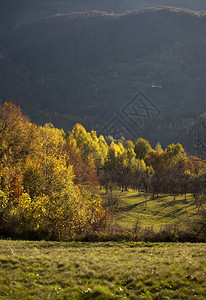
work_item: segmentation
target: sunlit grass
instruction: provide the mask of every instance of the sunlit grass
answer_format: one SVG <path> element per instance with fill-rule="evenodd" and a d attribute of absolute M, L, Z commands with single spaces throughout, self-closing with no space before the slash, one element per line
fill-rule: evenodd
<path fill-rule="evenodd" d="M 132 228 L 134 224 L 137 220 L 141 222 L 142 225 L 152 225 L 157 229 L 166 224 L 179 224 L 180 226 L 185 224 L 185 220 L 186 222 L 195 216 L 197 212 L 197 209 L 194 198 L 192 194 L 187 194 L 186 201 L 184 195 L 180 195 L 176 196 L 174 201 L 174 196 L 166 195 L 161 195 L 157 198 L 153 199 L 152 195 L 130 190 L 127 192 L 123 192 L 117 191 L 113 192 L 118 195 L 121 201 L 121 206 L 119 210 L 116 214 L 116 217 L 119 223 L 123 226 L 130 227 Z"/>
<path fill-rule="evenodd" d="M 199 243 L 194 244 L 188 243 L 165 243 L 123 242 L 97 242 L 93 243 L 79 242 L 49 242 L 43 241 L 39 242 L 23 241 L 0 240 L 0 299 L 134 299 L 205 299 L 206 293 L 206 245 Z M 126 227 L 133 227 L 136 220 L 140 220 L 143 225 L 154 225 L 158 228 L 162 224 L 170 224 L 174 222 L 182 222 L 186 218 L 191 217 L 197 210 L 194 204 L 193 195 L 187 195 L 187 201 L 181 196 L 176 197 L 175 203 L 173 196 L 163 195 L 153 201 L 151 195 L 131 191 L 123 193 L 118 192 L 122 202 L 119 210 L 116 215 L 118 222 Z"/>
<path fill-rule="evenodd" d="M 67 243 L 45 242 L 7 241 L 3 240 L 0 243 L 0 299 L 205 299 L 206 291 L 206 244 L 154 243 L 115 243 L 111 242 L 105 243 L 83 243 L 73 242 Z"/>

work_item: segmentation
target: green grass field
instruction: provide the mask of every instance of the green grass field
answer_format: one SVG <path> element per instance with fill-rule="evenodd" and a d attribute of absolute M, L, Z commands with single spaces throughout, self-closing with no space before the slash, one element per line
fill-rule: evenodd
<path fill-rule="evenodd" d="M 173 243 L 117 242 L 66 242 L 24 241 L 0 240 L 0 299 L 112 299 L 199 299 L 206 299 L 206 245 L 202 243 Z M 139 194 L 133 191 L 123 193 L 117 192 L 121 200 L 121 205 L 115 216 L 117 222 L 122 226 L 132 228 L 138 219 L 142 225 L 153 225 L 157 230 L 164 224 L 179 223 L 182 227 L 188 218 L 193 218 L 197 211 L 192 195 L 187 195 L 187 200 L 182 196 L 176 197 L 176 201 L 170 196 L 161 196 L 153 201 L 151 195 Z"/>
<path fill-rule="evenodd" d="M 121 203 L 120 208 L 116 215 L 118 222 L 123 226 L 127 227 L 132 228 L 134 224 L 137 220 L 143 225 L 152 225 L 158 229 L 163 225 L 168 224 L 177 224 L 183 226 L 185 222 L 190 220 L 196 216 L 197 209 L 193 195 L 188 194 L 185 201 L 185 195 L 180 195 L 176 196 L 174 202 L 174 196 L 166 195 L 160 195 L 159 198 L 152 199 L 152 195 L 150 195 L 133 191 L 123 192 L 125 193 L 116 192 L 120 199 Z"/>
<path fill-rule="evenodd" d="M 10 241 L 0 240 L 0 299 L 148 299 L 206 299 L 206 244 L 154 243 L 137 243 L 127 242 L 116 243 L 112 242 L 102 243 L 89 243 L 71 242 L 67 243 L 55 242 L 44 242 Z"/>

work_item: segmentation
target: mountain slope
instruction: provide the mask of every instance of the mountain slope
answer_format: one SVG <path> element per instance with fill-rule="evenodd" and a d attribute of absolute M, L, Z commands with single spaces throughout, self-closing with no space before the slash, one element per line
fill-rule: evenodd
<path fill-rule="evenodd" d="M 142 9 L 135 12 L 124 14 L 110 14 L 103 12 L 95 12 L 63 14 L 55 14 L 47 17 L 29 18 L 25 6 L 17 13 L 13 12 L 15 17 L 22 12 L 22 16 L 4 25 L 4 29 L 0 33 L 0 67 L 1 71 L 0 90 L 0 97 L 4 100 L 11 100 L 21 105 L 34 121 L 39 123 L 50 122 L 67 130 L 77 121 L 82 123 L 89 129 L 93 128 L 99 130 L 103 127 L 116 115 L 126 128 L 129 138 L 141 136 L 150 139 L 153 144 L 159 141 L 164 145 L 174 141 L 181 141 L 188 151 L 190 147 L 190 127 L 199 114 L 205 109 L 206 49 L 206 16 L 204 12 L 200 13 L 183 9 L 167 8 Z M 138 124 L 125 119 L 124 107 L 138 91 L 142 91 L 150 110 L 155 113 L 138 119 Z M 42 6 L 47 1 L 41 1 Z"/>

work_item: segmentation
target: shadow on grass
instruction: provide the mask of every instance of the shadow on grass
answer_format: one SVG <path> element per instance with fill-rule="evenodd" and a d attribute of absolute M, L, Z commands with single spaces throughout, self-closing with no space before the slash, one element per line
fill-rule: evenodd
<path fill-rule="evenodd" d="M 144 194 L 139 193 L 137 192 L 136 194 L 128 195 L 127 198 L 135 198 L 144 197 Z"/>
<path fill-rule="evenodd" d="M 120 208 L 119 211 L 122 212 L 127 212 L 134 209 L 136 207 L 143 205 L 144 205 L 148 202 L 153 201 L 155 200 L 149 199 L 138 203 L 135 203 L 135 204 Z"/>
<path fill-rule="evenodd" d="M 193 203 L 191 204 L 190 204 L 186 206 L 182 207 L 172 211 L 172 212 L 167 213 L 169 214 L 165 214 L 165 215 L 160 217 L 159 219 L 166 218 L 176 218 L 186 213 L 186 209 L 193 206 L 195 204 Z M 192 208 L 189 210 L 187 210 L 187 212 L 194 209 Z M 159 211 L 156 215 L 161 211 L 163 210 L 163 209 Z"/>

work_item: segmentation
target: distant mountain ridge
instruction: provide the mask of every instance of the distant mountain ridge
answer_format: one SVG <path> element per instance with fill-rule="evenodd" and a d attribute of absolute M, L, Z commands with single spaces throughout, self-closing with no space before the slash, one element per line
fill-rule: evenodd
<path fill-rule="evenodd" d="M 42 124 L 49 121 L 66 130 L 70 129 L 74 123 L 80 122 L 89 129 L 95 129 L 99 131 L 116 116 L 123 121 L 123 108 L 140 90 L 162 113 L 156 118 L 145 117 L 137 122 L 144 122 L 141 130 L 133 125 L 123 122 L 129 130 L 135 131 L 136 137 L 142 136 L 150 140 L 154 144 L 159 141 L 164 145 L 174 141 L 182 142 L 188 150 L 191 146 L 190 128 L 200 113 L 205 110 L 206 50 L 206 15 L 204 11 L 200 12 L 177 8 L 143 8 L 137 11 L 121 14 L 94 11 L 86 12 L 66 12 L 62 9 L 52 11 L 51 7 L 55 5 L 56 1 L 37 1 L 35 5 L 23 6 L 24 1 L 16 0 L 22 3 L 22 7 L 16 12 L 7 6 L 5 10 L 9 11 L 14 18 L 8 20 L 6 15 L 2 16 L 0 36 L 0 96 L 2 100 L 10 100 L 21 105 L 24 111 L 28 113 L 32 120 Z M 45 7 L 44 11 L 40 11 L 40 15 L 35 15 L 39 5 Z M 154 83 L 161 83 L 161 88 L 155 87 Z M 50 7 L 45 15 L 46 7 L 46 3 Z M 0 6 L 7 2 L 0 1 Z"/>
<path fill-rule="evenodd" d="M 141 8 L 154 7 L 162 7 L 169 6 L 182 8 L 186 8 L 197 11 L 206 9 L 206 4 L 204 0 L 195 0 L 197 1 L 189 0 L 126 0 L 79 0 L 40 0 L 32 1 L 24 0 L 0 0 L 1 9 L 2 13 L 8 12 L 12 12 L 17 13 L 18 11 L 22 12 L 29 11 L 38 12 L 42 14 L 54 13 L 65 13 L 73 11 L 85 11 L 98 10 L 117 13 L 121 13 Z"/>

